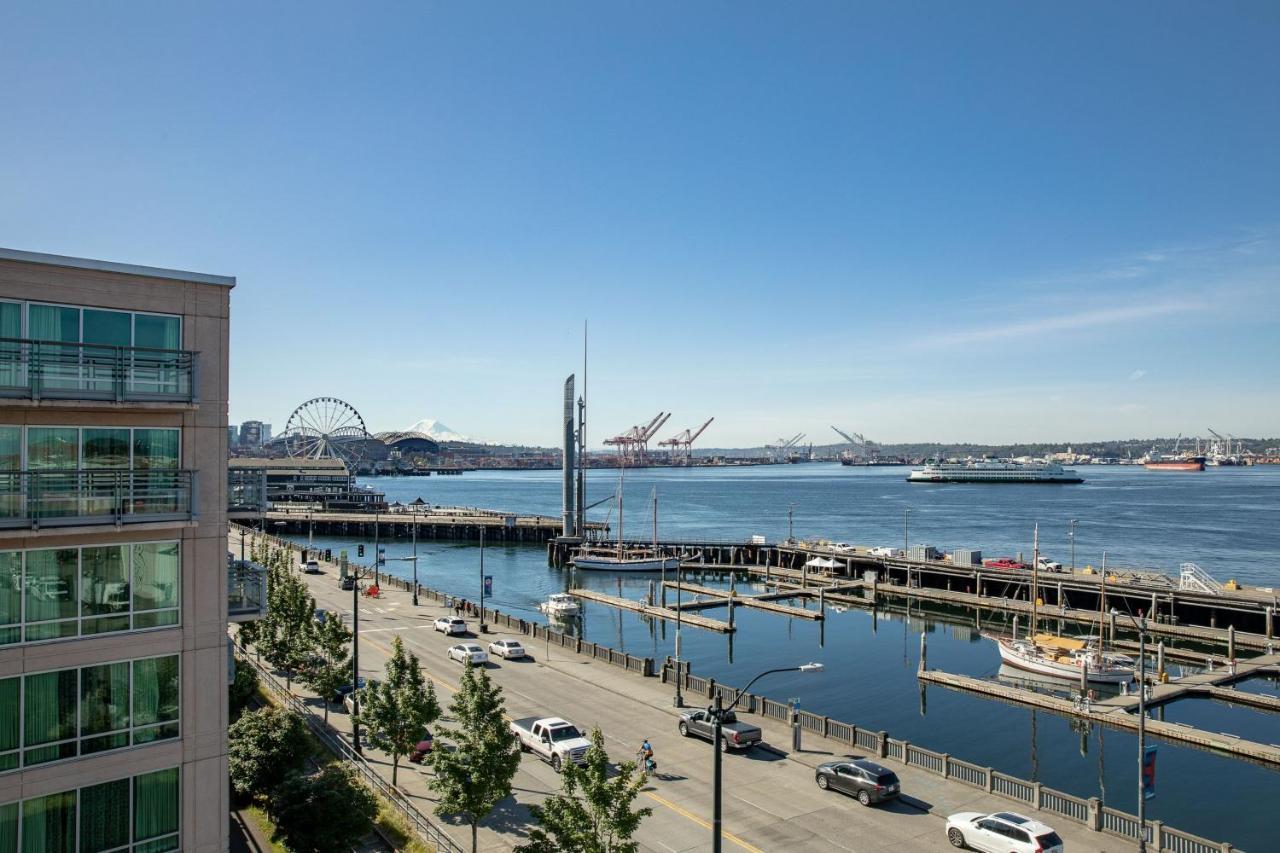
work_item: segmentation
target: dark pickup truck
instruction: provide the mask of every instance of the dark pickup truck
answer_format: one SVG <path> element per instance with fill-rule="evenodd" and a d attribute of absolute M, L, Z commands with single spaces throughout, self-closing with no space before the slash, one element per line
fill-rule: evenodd
<path fill-rule="evenodd" d="M 757 727 L 738 721 L 734 712 L 730 711 L 724 714 L 722 721 L 722 735 L 720 747 L 723 752 L 732 749 L 746 749 L 761 742 L 762 738 L 762 731 Z M 713 722 L 709 710 L 697 710 L 682 714 L 678 726 L 680 734 L 686 737 L 695 736 L 710 740 L 714 738 Z"/>

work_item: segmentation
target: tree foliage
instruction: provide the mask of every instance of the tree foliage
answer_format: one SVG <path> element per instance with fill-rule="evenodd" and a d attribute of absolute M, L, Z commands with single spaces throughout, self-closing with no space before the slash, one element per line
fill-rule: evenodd
<path fill-rule="evenodd" d="M 273 557 L 269 564 L 267 598 L 268 604 L 267 615 L 260 621 L 258 646 L 269 662 L 285 671 L 287 688 L 291 681 L 293 672 L 308 661 L 315 651 L 315 600 L 293 566 L 280 557 Z"/>
<path fill-rule="evenodd" d="M 652 814 L 652 808 L 633 809 L 633 804 L 645 782 L 645 775 L 637 770 L 635 761 L 619 764 L 617 774 L 610 779 L 609 761 L 601 731 L 597 727 L 590 734 L 591 744 L 582 767 L 570 762 L 563 767 L 562 792 L 530 810 L 539 825 L 530 832 L 530 842 L 516 849 L 525 853 L 635 853 L 640 847 L 632 838 L 644 818 Z"/>
<path fill-rule="evenodd" d="M 397 784 L 398 763 L 401 757 L 410 753 L 421 739 L 425 730 L 440 717 L 441 709 L 432 683 L 424 678 L 417 655 L 406 652 L 401 638 L 395 637 L 392 654 L 385 667 L 386 680 L 371 684 L 361 692 L 359 722 L 366 727 L 368 741 L 393 757 L 393 785 Z"/>
<path fill-rule="evenodd" d="M 235 672 L 233 681 L 228 690 L 229 716 L 232 722 L 237 720 L 257 692 L 259 685 L 259 679 L 256 671 L 249 663 L 239 660 L 235 661 Z"/>
<path fill-rule="evenodd" d="M 245 798 L 268 794 L 289 775 L 302 767 L 310 751 L 302 720 L 296 713 L 276 708 L 263 708 L 243 714 L 228 730 L 228 767 L 232 785 L 237 794 Z"/>
<path fill-rule="evenodd" d="M 327 613 L 325 620 L 314 629 L 313 651 L 318 657 L 306 677 L 307 684 L 319 694 L 323 703 L 326 724 L 330 701 L 338 689 L 349 683 L 352 677 L 350 657 L 350 645 L 353 635 L 337 613 Z"/>
<path fill-rule="evenodd" d="M 511 795 L 511 784 L 520 762 L 518 743 L 506 724 L 501 689 L 493 684 L 485 670 L 473 667 L 468 663 L 461 678 L 459 688 L 450 705 L 450 712 L 457 726 L 438 733 L 448 739 L 453 748 L 445 748 L 438 742 L 431 754 L 431 762 L 436 774 L 429 785 L 441 796 L 434 810 L 440 815 L 460 815 L 471 825 L 473 853 L 476 849 L 478 824 L 502 800 Z"/>
<path fill-rule="evenodd" d="M 357 847 L 361 839 L 371 831 L 377 811 L 377 802 L 369 788 L 358 780 L 350 769 L 341 765 L 330 765 L 317 774 L 309 776 L 294 774 L 276 788 L 266 808 L 276 827 L 273 839 L 296 853 L 324 853 L 337 850 L 351 850 Z"/>

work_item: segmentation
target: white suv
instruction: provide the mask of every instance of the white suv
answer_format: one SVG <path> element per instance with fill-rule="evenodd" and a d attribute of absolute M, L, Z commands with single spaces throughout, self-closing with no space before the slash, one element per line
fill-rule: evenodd
<path fill-rule="evenodd" d="M 1063 853 L 1064 847 L 1062 840 L 1049 826 L 1031 818 L 1013 812 L 1002 812 L 987 814 L 976 812 L 964 812 L 952 815 L 947 819 L 946 828 L 947 837 L 952 846 L 959 848 L 967 847 L 991 853 Z"/>
<path fill-rule="evenodd" d="M 433 624 L 434 630 L 449 635 L 458 635 L 467 634 L 466 622 L 462 618 L 441 617 L 434 620 Z"/>

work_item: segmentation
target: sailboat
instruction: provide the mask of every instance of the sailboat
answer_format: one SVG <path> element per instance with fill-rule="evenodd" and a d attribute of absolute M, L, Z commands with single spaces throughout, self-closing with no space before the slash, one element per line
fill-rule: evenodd
<path fill-rule="evenodd" d="M 1032 612 L 1028 636 L 1022 638 L 997 636 L 993 638 L 997 642 L 1002 663 L 1029 672 L 1069 679 L 1079 679 L 1083 668 L 1085 677 L 1089 682 L 1110 683 L 1127 683 L 1133 679 L 1135 671 L 1134 661 L 1127 656 L 1103 651 L 1097 637 L 1069 637 L 1058 634 L 1040 633 L 1038 627 L 1038 570 L 1039 558 L 1037 525 L 1035 535 L 1031 594 Z M 1100 619 L 1102 605 L 1100 596 Z"/>
<path fill-rule="evenodd" d="M 579 552 L 572 561 L 576 569 L 599 571 L 662 572 L 679 568 L 679 558 L 662 556 L 658 547 L 657 523 L 658 515 L 656 487 L 652 495 L 653 517 L 653 547 L 649 548 L 625 546 L 623 536 L 623 475 L 624 467 L 620 467 L 619 485 L 617 493 L 618 511 L 618 530 L 616 546 L 612 548 L 588 548 Z"/>

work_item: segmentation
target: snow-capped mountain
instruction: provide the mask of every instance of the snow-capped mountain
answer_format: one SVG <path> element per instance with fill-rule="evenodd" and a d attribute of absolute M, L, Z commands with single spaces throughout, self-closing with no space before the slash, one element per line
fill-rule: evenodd
<path fill-rule="evenodd" d="M 446 425 L 435 419 L 422 419 L 407 428 L 406 432 L 419 432 L 425 434 L 438 441 L 467 442 L 472 441 L 468 437 L 452 430 Z"/>

